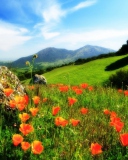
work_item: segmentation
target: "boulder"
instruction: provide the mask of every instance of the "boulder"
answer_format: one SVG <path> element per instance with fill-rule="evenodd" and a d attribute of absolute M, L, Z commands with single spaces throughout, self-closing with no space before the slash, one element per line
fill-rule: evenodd
<path fill-rule="evenodd" d="M 0 66 L 0 104 L 6 104 L 4 105 L 8 106 L 8 102 L 11 100 L 13 100 L 16 95 L 22 96 L 26 95 L 25 88 L 21 83 L 17 76 L 13 73 L 5 66 Z M 6 88 L 10 88 L 14 91 L 13 92 L 10 96 L 6 96 L 4 90 L 4 89 L 8 89 Z"/>
<path fill-rule="evenodd" d="M 33 80 L 34 84 L 42 84 L 47 85 L 47 81 L 45 77 L 42 75 L 35 74 Z"/>

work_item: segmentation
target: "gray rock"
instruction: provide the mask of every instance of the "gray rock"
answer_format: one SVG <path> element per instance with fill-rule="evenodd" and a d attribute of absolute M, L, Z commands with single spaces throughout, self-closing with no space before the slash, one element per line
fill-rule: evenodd
<path fill-rule="evenodd" d="M 0 104 L 3 104 L 8 105 L 8 103 L 9 101 L 14 99 L 15 95 L 23 96 L 26 95 L 25 88 L 21 83 L 17 76 L 13 73 L 5 66 L 0 66 Z M 8 97 L 4 94 L 4 89 L 7 89 L 5 88 L 9 88 L 13 89 L 14 92 Z"/>
<path fill-rule="evenodd" d="M 47 81 L 45 77 L 42 75 L 35 74 L 34 79 L 33 80 L 34 84 L 42 84 L 47 85 Z"/>

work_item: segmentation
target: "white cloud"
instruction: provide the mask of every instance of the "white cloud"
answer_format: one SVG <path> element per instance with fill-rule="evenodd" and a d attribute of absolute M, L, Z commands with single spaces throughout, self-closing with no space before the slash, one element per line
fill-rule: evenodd
<path fill-rule="evenodd" d="M 59 4 L 53 4 L 55 5 L 50 6 L 45 10 L 42 12 L 43 17 L 46 23 L 53 21 L 57 22 L 61 20 L 59 19 L 64 16 L 65 16 L 65 11 L 62 10 Z"/>
<path fill-rule="evenodd" d="M 30 39 L 32 38 L 29 36 L 24 35 L 24 33 L 28 32 L 28 30 L 24 28 L 20 28 L 9 24 L 7 23 L 0 22 L 0 50 L 4 50 L 5 51 L 9 50 L 18 45 L 20 45 L 24 43 Z"/>
<path fill-rule="evenodd" d="M 24 28 L 19 28 L 19 31 L 22 33 L 28 33 L 30 31 L 28 29 Z"/>
<path fill-rule="evenodd" d="M 41 33 L 45 39 L 49 39 L 57 36 L 60 34 L 58 31 L 55 31 L 55 28 L 58 27 L 58 23 L 60 23 L 60 22 L 62 18 L 62 17 L 66 16 L 71 13 L 76 11 L 82 8 L 88 7 L 95 4 L 98 1 L 96 0 L 90 0 L 82 2 L 71 8 L 64 10 L 62 8 L 61 4 L 59 3 L 55 0 L 52 1 L 52 2 L 48 0 L 47 3 L 45 1 L 45 9 L 41 10 L 41 7 L 38 11 L 40 10 L 40 13 L 42 13 L 42 17 L 44 20 L 44 22 L 40 23 L 35 26 L 36 30 L 38 27 L 38 29 Z"/>
<path fill-rule="evenodd" d="M 61 33 L 57 32 L 45 32 L 47 31 L 44 32 L 43 30 L 42 35 L 43 35 L 45 39 L 50 39 L 59 35 Z"/>
<path fill-rule="evenodd" d="M 98 1 L 94 0 L 89 1 L 91 0 L 87 1 L 84 1 L 80 3 L 71 9 L 72 12 L 73 10 L 73 12 L 83 8 L 88 7 L 93 5 Z"/>

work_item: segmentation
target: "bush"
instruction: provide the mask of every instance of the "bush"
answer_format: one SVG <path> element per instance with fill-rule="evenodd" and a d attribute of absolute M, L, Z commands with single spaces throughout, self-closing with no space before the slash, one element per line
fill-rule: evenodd
<path fill-rule="evenodd" d="M 117 71 L 114 75 L 113 73 L 109 78 L 109 83 L 111 83 L 113 87 L 117 88 L 120 89 L 118 88 L 127 89 L 128 87 L 128 70 L 121 70 Z"/>

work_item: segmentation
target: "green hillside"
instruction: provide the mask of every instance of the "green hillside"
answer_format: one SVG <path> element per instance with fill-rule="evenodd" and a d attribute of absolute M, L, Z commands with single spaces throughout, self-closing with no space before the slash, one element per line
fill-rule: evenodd
<path fill-rule="evenodd" d="M 128 56 L 124 55 L 122 56 L 118 56 L 106 58 L 94 60 L 87 63 L 86 63 L 79 65 L 71 65 L 59 68 L 57 68 L 51 71 L 44 74 L 45 78 L 46 77 L 49 84 L 54 84 L 59 83 L 77 85 L 81 83 L 88 83 L 91 85 L 101 85 L 107 80 L 110 75 L 114 73 L 118 70 L 124 68 L 128 68 L 128 66 L 127 65 L 123 67 L 110 71 L 105 71 L 105 68 L 109 65 L 113 63 L 126 57 Z"/>

